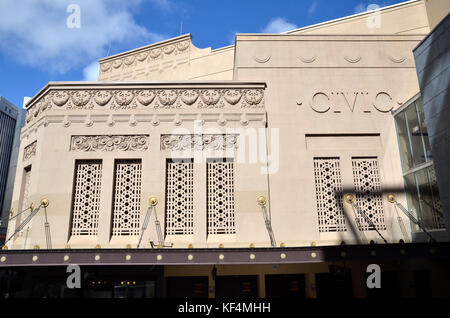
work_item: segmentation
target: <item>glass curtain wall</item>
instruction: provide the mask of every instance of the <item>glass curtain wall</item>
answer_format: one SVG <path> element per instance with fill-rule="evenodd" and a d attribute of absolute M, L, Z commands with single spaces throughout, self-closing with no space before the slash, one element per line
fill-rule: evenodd
<path fill-rule="evenodd" d="M 419 96 L 394 113 L 401 159 L 409 209 L 428 229 L 433 230 L 443 229 L 445 227 L 433 163 L 427 128 L 425 123 L 422 102 Z M 413 225 L 413 231 L 421 231 L 416 225 Z"/>

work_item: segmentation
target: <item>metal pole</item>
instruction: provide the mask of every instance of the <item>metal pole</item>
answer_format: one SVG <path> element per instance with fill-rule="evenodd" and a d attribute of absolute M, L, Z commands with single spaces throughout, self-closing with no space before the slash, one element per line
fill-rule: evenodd
<path fill-rule="evenodd" d="M 425 228 L 419 220 L 414 217 L 415 216 L 401 204 L 396 200 L 396 198 L 395 194 L 389 194 L 388 197 L 388 201 L 391 203 L 395 204 L 403 213 L 425 233 L 429 238 L 431 242 L 435 242 L 435 240 L 432 236 Z"/>
<path fill-rule="evenodd" d="M 31 210 L 31 206 L 22 211 L 17 214 L 10 217 L 9 220 L 10 221 L 15 218 L 29 210 Z"/>
<path fill-rule="evenodd" d="M 37 213 L 40 210 L 41 206 L 42 205 L 40 205 L 30 213 L 30 215 L 19 225 L 11 236 L 7 239 L 3 245 L 4 246 L 19 232 L 22 230 Z"/>
<path fill-rule="evenodd" d="M 51 239 L 50 225 L 47 218 L 47 213 L 46 208 L 44 205 L 45 221 L 45 231 L 46 237 L 47 249 L 51 249 L 52 248 Z"/>
<path fill-rule="evenodd" d="M 266 227 L 266 228 L 268 232 L 272 247 L 276 247 L 276 243 L 274 235 L 271 224 L 271 222 L 266 209 L 266 201 L 265 197 L 261 196 L 257 198 L 257 202 L 261 207 L 264 220 Z"/>
<path fill-rule="evenodd" d="M 50 225 L 48 221 L 46 208 L 48 207 L 49 203 L 48 199 L 44 198 L 40 200 L 40 207 L 43 207 L 44 209 L 45 221 L 44 227 L 45 225 L 45 231 L 46 239 L 47 249 L 52 249 L 51 240 Z"/>
<path fill-rule="evenodd" d="M 378 230 L 372 220 L 367 216 L 365 212 L 360 209 L 355 203 L 352 203 L 352 205 L 358 212 L 358 213 L 362 215 L 367 223 L 372 227 L 383 240 L 387 245 L 388 243 L 388 242 Z"/>
<path fill-rule="evenodd" d="M 154 205 L 153 207 L 155 215 L 155 226 L 157 231 L 158 241 L 158 246 L 160 247 L 164 247 L 164 241 L 162 233 L 162 229 L 161 228 L 160 223 L 157 217 L 156 207 Z"/>
<path fill-rule="evenodd" d="M 355 196 L 352 194 L 347 194 L 344 199 L 345 199 L 346 202 L 352 205 L 352 206 L 365 220 L 377 233 L 382 239 L 387 245 L 388 243 L 387 241 L 378 230 L 373 222 L 367 215 L 367 214 L 358 207 L 355 202 Z M 358 220 L 355 221 L 358 223 Z"/>
<path fill-rule="evenodd" d="M 6 245 L 12 238 L 24 228 L 39 211 L 43 206 L 45 210 L 45 228 L 47 243 L 47 247 L 51 249 L 51 244 L 50 229 L 49 224 L 47 218 L 46 208 L 49 204 L 49 200 L 45 198 L 42 198 L 39 205 L 35 210 L 33 204 L 30 205 L 31 212 L 29 216 L 18 226 L 14 232 L 5 242 L 2 246 L 2 247 Z M 28 235 L 28 231 L 27 229 L 27 233 Z"/>
<path fill-rule="evenodd" d="M 263 213 L 265 221 L 266 227 L 268 231 L 272 247 L 276 247 L 276 243 L 275 239 L 271 225 L 270 219 L 268 217 L 267 211 L 265 206 L 263 206 L 262 209 L 263 209 Z"/>
<path fill-rule="evenodd" d="M 143 237 L 143 235 L 147 227 L 150 217 L 152 209 L 151 205 L 150 207 L 148 207 L 145 217 L 144 222 L 142 227 L 140 236 L 139 241 L 137 247 L 138 249 L 139 247 Z"/>

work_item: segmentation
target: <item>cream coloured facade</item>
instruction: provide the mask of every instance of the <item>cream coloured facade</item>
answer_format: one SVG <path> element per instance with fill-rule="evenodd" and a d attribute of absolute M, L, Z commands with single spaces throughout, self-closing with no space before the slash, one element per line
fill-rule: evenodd
<path fill-rule="evenodd" d="M 361 14 L 281 34 L 238 34 L 234 45 L 216 50 L 195 48 L 189 34 L 99 60 L 100 72 L 98 82 L 50 82 L 28 103 L 26 124 L 23 130 L 13 197 L 14 215 L 45 198 L 51 203 L 46 209 L 53 248 L 92 248 L 98 245 L 103 248 L 137 247 L 150 197 L 157 197 L 156 216 L 160 222 L 165 243 L 175 248 L 270 247 L 271 243 L 257 198 L 264 195 L 277 246 L 291 247 L 368 243 L 411 241 L 410 220 L 386 199 L 388 194 L 396 193 L 398 202 L 407 207 L 394 120 L 391 113 L 420 91 L 412 51 L 431 29 L 425 1 L 411 1 L 375 12 Z M 45 216 L 43 207 L 23 229 L 8 242 L 8 249 L 29 249 L 46 246 Z M 140 246 L 149 248 L 159 240 L 153 212 Z M 11 236 L 29 212 L 10 220 L 7 237 Z M 355 194 L 357 208 L 343 199 L 346 194 Z M 360 211 L 370 217 L 368 223 Z"/>

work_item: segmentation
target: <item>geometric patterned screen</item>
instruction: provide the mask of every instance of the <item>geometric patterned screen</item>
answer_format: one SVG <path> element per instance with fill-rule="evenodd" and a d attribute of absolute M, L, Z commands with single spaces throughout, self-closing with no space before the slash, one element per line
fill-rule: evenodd
<path fill-rule="evenodd" d="M 165 229 L 166 235 L 188 235 L 193 234 L 193 213 L 194 209 L 193 204 L 193 194 L 194 180 L 193 163 L 191 159 L 182 159 L 174 161 L 169 160 L 167 161 L 166 178 L 166 206 Z"/>
<path fill-rule="evenodd" d="M 235 234 L 234 198 L 234 164 L 230 159 L 226 160 L 220 159 L 219 160 L 209 159 L 207 163 L 207 212 L 208 234 Z"/>
<path fill-rule="evenodd" d="M 352 157 L 353 178 L 356 195 L 356 204 L 369 218 L 377 230 L 385 230 L 386 228 L 382 200 L 381 185 L 378 165 L 378 161 L 376 157 Z M 374 227 L 369 224 L 362 215 L 357 212 L 360 223 L 360 231 L 374 230 Z"/>
<path fill-rule="evenodd" d="M 77 236 L 80 235 L 98 235 L 98 223 L 100 204 L 101 181 L 102 175 L 102 160 L 77 160 L 75 167 L 75 174 L 72 209 L 72 218 L 71 235 Z"/>
<path fill-rule="evenodd" d="M 141 183 L 142 167 L 141 160 L 116 160 L 115 164 L 113 202 L 112 225 L 112 235 L 124 236 L 125 235 L 139 235 L 141 198 Z"/>
<path fill-rule="evenodd" d="M 339 158 L 314 158 L 314 168 L 318 217 L 319 225 L 319 232 L 341 232 L 346 230 L 342 196 L 343 194 L 341 174 Z"/>

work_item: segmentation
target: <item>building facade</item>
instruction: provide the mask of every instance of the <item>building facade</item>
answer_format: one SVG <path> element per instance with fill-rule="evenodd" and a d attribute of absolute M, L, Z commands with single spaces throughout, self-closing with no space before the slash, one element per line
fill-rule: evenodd
<path fill-rule="evenodd" d="M 19 144 L 20 130 L 24 123 L 25 111 L 20 110 L 2 96 L 0 96 L 0 165 L 0 207 L 2 224 L 0 226 L 0 241 L 3 241 L 6 234 L 6 229 L 8 224 L 8 220 L 11 204 L 13 185 L 15 177 Z"/>
<path fill-rule="evenodd" d="M 98 265 L 151 264 L 155 266 L 155 277 L 165 276 L 165 286 L 156 294 L 174 296 L 197 295 L 207 297 L 232 295 L 269 296 L 277 289 L 267 286 L 300 286 L 291 290 L 297 296 L 323 296 L 333 290 L 344 295 L 369 295 L 363 285 L 365 259 L 378 253 L 372 246 L 395 245 L 395 255 L 405 255 L 406 250 L 397 243 L 412 243 L 419 230 L 388 196 L 395 195 L 397 204 L 410 208 L 419 219 L 425 219 L 425 212 L 414 210 L 405 189 L 410 171 L 405 171 L 404 140 L 397 136 L 398 117 L 420 101 L 410 101 L 420 90 L 412 51 L 430 31 L 428 4 L 424 0 L 405 3 L 280 34 L 237 34 L 234 45 L 214 50 L 196 48 L 189 34 L 98 60 L 101 70 L 97 82 L 50 82 L 27 105 L 26 126 L 22 129 L 18 169 L 14 185 L 13 207 L 16 212 L 9 223 L 7 249 L 3 264 L 64 265 L 71 261 L 88 266 Z M 431 265 L 424 269 L 411 258 L 403 281 L 412 281 L 425 270 L 428 283 Z M 91 284 L 108 293 L 133 281 L 116 277 L 116 286 L 93 278 Z M 421 134 L 422 153 L 417 164 L 430 165 L 429 150 Z M 445 228 L 446 210 L 438 220 L 432 208 L 427 215 L 439 229 Z M 353 254 L 352 272 L 339 264 L 348 254 Z M 140 280 L 142 286 L 158 286 L 156 277 L 152 283 Z M 36 252 L 44 248 L 56 249 L 59 253 Z M 448 241 L 443 235 L 436 240 Z"/>

